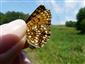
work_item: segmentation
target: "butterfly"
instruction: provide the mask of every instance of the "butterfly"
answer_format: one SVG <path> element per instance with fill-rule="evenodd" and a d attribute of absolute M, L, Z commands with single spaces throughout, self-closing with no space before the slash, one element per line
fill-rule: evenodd
<path fill-rule="evenodd" d="M 39 5 L 41 6 L 37 7 L 35 11 L 30 15 L 26 21 L 27 25 L 26 36 L 27 43 L 28 43 L 32 46 L 36 48 L 39 48 L 44 46 L 47 42 L 50 37 L 50 33 L 51 33 L 50 29 L 51 21 L 51 14 L 50 10 L 46 9 L 44 5 Z"/>

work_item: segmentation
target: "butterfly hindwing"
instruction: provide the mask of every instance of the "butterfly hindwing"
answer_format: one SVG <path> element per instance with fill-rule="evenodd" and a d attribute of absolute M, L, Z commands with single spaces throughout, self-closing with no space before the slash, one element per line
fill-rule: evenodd
<path fill-rule="evenodd" d="M 51 18 L 51 12 L 48 10 L 42 5 L 40 5 L 31 15 L 27 20 L 26 23 L 27 21 L 27 29 L 26 33 L 27 37 L 27 42 L 31 45 L 38 48 L 43 46 L 47 41 L 49 38 L 50 34 L 50 30 Z"/>

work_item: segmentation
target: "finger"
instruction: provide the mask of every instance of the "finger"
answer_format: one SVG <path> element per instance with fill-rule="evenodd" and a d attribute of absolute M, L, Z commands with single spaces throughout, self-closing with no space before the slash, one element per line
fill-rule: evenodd
<path fill-rule="evenodd" d="M 7 34 L 9 35 L 5 35 L 2 37 L 0 37 L 0 54 L 4 53 L 10 49 L 16 44 L 18 43 L 20 39 L 18 38 L 20 37 L 16 37 L 18 36 L 11 34 Z"/>
<path fill-rule="evenodd" d="M 20 64 L 22 63 L 25 64 L 31 64 L 31 62 L 27 57 L 24 52 L 25 51 L 21 51 L 20 56 L 19 54 L 20 60 Z"/>
<path fill-rule="evenodd" d="M 5 64 L 7 62 L 12 62 L 14 59 L 22 49 L 24 45 L 25 39 L 25 37 L 22 37 L 24 38 L 17 43 L 17 44 L 7 51 L 5 53 L 1 54 L 0 55 L 0 63 L 4 63 L 5 60 Z M 15 37 L 15 39 L 16 39 L 16 38 Z"/>
<path fill-rule="evenodd" d="M 0 53 L 9 49 L 14 45 L 15 45 L 20 38 L 21 40 L 22 38 L 25 34 L 26 30 L 26 25 L 25 21 L 19 19 L 14 21 L 13 21 L 7 24 L 1 25 L 0 28 L 1 29 L 0 32 Z M 15 39 L 14 40 L 14 38 L 15 38 Z M 19 39 L 18 39 L 18 38 L 19 38 Z"/>
<path fill-rule="evenodd" d="M 1 48 L 0 48 L 1 50 L 0 51 L 4 53 L 0 54 L 0 61 L 2 61 L 3 60 L 4 61 L 5 58 L 6 58 L 6 60 L 8 60 L 7 58 L 10 58 L 10 57 L 15 57 L 14 54 L 16 55 L 21 50 L 24 45 L 25 42 L 24 41 L 26 40 L 24 39 L 24 41 L 22 42 L 22 40 L 21 40 L 25 34 L 25 31 L 26 31 L 26 24 L 25 21 L 18 19 L 18 20 L 13 21 L 7 24 L 5 24 L 0 26 L 0 46 Z M 22 43 L 24 43 L 22 44 Z M 1 46 L 2 46 L 2 47 Z M 2 50 L 2 51 L 1 50 Z M 15 52 L 16 51 L 16 52 Z"/>
<path fill-rule="evenodd" d="M 24 52 L 25 51 L 21 51 L 18 55 L 14 60 L 13 63 L 10 64 L 31 64 L 31 62 L 27 57 Z"/>
<path fill-rule="evenodd" d="M 0 28 L 0 36 L 7 35 L 8 34 L 12 34 L 16 35 L 20 38 L 21 38 L 25 35 L 26 29 L 26 24 L 24 20 L 18 19 L 16 20 L 15 20 L 7 24 L 1 25 Z"/>

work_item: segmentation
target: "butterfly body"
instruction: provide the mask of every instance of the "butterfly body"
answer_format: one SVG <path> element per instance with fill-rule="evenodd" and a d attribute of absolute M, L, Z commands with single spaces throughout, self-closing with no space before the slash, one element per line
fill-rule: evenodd
<path fill-rule="evenodd" d="M 49 39 L 50 33 L 51 17 L 51 12 L 48 10 L 42 5 L 40 5 L 32 14 L 27 20 L 26 23 L 27 21 L 27 29 L 26 33 L 27 37 L 27 42 L 31 45 L 37 48 L 43 47 L 44 43 L 45 45 L 48 39 Z"/>

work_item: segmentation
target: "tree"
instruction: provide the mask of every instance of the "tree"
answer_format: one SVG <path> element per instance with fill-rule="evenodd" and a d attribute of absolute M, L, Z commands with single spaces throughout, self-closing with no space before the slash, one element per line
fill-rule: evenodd
<path fill-rule="evenodd" d="M 85 16 L 85 7 L 83 8 L 81 8 L 78 13 L 77 16 L 77 22 L 76 26 L 77 30 L 79 30 L 84 33 L 85 33 L 85 31 L 83 31 L 82 27 L 85 28 L 85 27 L 82 23 L 84 22 Z"/>
<path fill-rule="evenodd" d="M 2 22 L 4 17 L 4 14 L 0 12 L 0 25 L 4 23 Z"/>
<path fill-rule="evenodd" d="M 8 12 L 4 13 L 6 14 L 0 13 L 0 19 L 1 17 L 0 24 L 7 23 L 14 20 L 19 19 L 27 20 L 26 19 L 26 18 L 28 14 L 27 14 L 20 12 L 11 11 L 11 13 L 9 10 Z"/>
<path fill-rule="evenodd" d="M 65 25 L 68 27 L 75 27 L 76 26 L 76 22 L 74 21 L 66 21 Z"/>
<path fill-rule="evenodd" d="M 80 28 L 82 29 L 81 33 L 84 33 L 85 31 L 85 19 L 83 19 L 80 23 L 81 27 Z"/>

